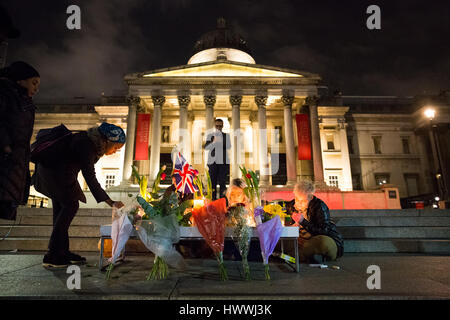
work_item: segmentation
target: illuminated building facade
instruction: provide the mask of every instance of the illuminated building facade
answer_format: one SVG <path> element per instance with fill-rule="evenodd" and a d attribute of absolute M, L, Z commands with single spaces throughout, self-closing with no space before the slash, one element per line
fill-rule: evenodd
<path fill-rule="evenodd" d="M 301 178 L 311 179 L 342 191 L 369 190 L 384 184 L 391 184 L 397 187 L 402 198 L 435 193 L 436 187 L 433 178 L 434 165 L 430 153 L 430 143 L 421 119 L 421 110 L 417 98 L 343 96 L 338 94 L 331 97 L 324 95 L 320 76 L 312 73 L 256 64 L 244 39 L 227 27 L 224 21 L 219 19 L 217 29 L 201 37 L 186 65 L 129 74 L 124 78 L 128 88 L 127 94 L 113 97 L 102 96 L 98 101 L 73 101 L 69 103 L 40 103 L 34 131 L 62 123 L 74 130 L 84 130 L 103 121 L 112 122 L 126 129 L 128 137 L 127 145 L 117 155 L 102 158 L 96 165 L 98 180 L 112 193 L 116 192 L 124 199 L 133 187 L 131 165 L 137 166 L 140 173 L 153 180 L 162 164 L 172 168 L 172 153 L 179 150 L 191 164 L 203 174 L 206 164 L 204 145 L 206 134 L 213 129 L 215 117 L 224 120 L 224 132 L 230 133 L 232 138 L 230 179 L 240 176 L 239 164 L 258 171 L 263 186 L 292 186 Z M 440 105 L 441 136 L 447 135 L 450 121 L 448 113 L 450 103 L 446 97 Z M 447 150 L 441 153 L 442 161 L 450 159 Z M 86 206 L 97 206 L 91 196 Z M 441 138 L 442 149 L 450 141 Z M 448 179 L 449 172 L 441 172 Z M 171 183 L 168 177 L 164 183 Z"/>

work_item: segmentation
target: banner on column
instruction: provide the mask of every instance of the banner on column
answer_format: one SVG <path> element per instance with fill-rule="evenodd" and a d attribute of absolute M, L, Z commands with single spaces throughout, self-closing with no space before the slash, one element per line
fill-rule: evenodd
<path fill-rule="evenodd" d="M 137 119 L 136 141 L 135 146 L 135 160 L 148 160 L 149 135 L 150 121 L 150 114 L 139 113 Z"/>
<path fill-rule="evenodd" d="M 311 160 L 312 158 L 311 143 L 311 139 L 309 123 L 309 119 L 307 114 L 297 114 L 296 117 L 297 130 L 298 142 L 298 160 Z"/>

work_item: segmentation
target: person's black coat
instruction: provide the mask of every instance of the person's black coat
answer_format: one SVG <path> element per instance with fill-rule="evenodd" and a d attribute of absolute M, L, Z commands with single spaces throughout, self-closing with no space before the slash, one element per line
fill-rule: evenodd
<path fill-rule="evenodd" d="M 343 239 L 341 235 L 337 230 L 335 224 L 331 221 L 329 209 L 327 205 L 320 199 L 314 196 L 313 195 L 313 199 L 309 202 L 307 210 L 307 214 L 308 220 L 304 219 L 300 224 L 300 226 L 313 236 L 320 235 L 324 235 L 328 236 L 333 239 L 336 243 L 338 250 L 337 257 L 342 257 L 344 248 L 344 243 Z M 295 199 L 286 204 L 287 212 L 292 213 L 296 211 L 294 206 L 295 204 Z"/>
<path fill-rule="evenodd" d="M 218 164 L 231 164 L 227 152 L 227 150 L 231 148 L 231 144 L 230 135 L 223 132 L 221 132 L 222 136 L 222 140 L 218 142 L 218 138 L 213 141 L 213 137 L 221 133 L 216 132 L 208 135 L 205 144 L 205 149 L 208 150 L 208 165 L 215 163 Z M 220 152 L 216 155 L 216 152 Z"/>
<path fill-rule="evenodd" d="M 77 180 L 78 174 L 81 171 L 86 182 L 89 188 L 97 202 L 101 202 L 110 199 L 97 180 L 95 170 L 95 164 L 99 159 L 95 144 L 87 134 L 87 132 L 75 133 L 68 144 L 67 153 L 60 157 L 58 165 L 51 167 L 46 167 L 37 164 L 35 173 L 32 180 L 36 190 L 50 198 L 64 203 L 78 201 L 86 202 L 86 198 Z"/>
<path fill-rule="evenodd" d="M 0 202 L 8 202 L 22 205 L 27 203 L 29 193 L 30 181 L 29 161 L 30 155 L 30 141 L 32 136 L 35 117 L 35 106 L 32 100 L 27 94 L 27 90 L 14 82 L 6 78 L 0 78 Z M 12 153 L 6 154 L 3 149 L 7 146 L 11 146 Z"/>

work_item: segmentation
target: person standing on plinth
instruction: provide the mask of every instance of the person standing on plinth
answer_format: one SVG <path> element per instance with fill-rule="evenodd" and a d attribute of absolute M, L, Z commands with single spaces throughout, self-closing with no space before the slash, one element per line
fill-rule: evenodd
<path fill-rule="evenodd" d="M 223 120 L 219 119 L 215 119 L 215 131 L 207 136 L 205 147 L 208 152 L 208 162 L 207 162 L 212 185 L 212 199 L 217 200 L 217 184 L 219 184 L 219 198 L 225 197 L 226 187 L 226 180 L 230 170 L 230 163 L 227 150 L 231 148 L 231 142 L 229 134 L 224 133 L 222 132 L 223 126 Z"/>

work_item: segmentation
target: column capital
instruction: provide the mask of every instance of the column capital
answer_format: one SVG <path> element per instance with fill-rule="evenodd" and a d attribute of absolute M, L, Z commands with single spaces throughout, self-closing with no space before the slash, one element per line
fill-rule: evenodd
<path fill-rule="evenodd" d="M 139 105 L 141 101 L 140 97 L 130 95 L 126 97 L 126 102 L 129 104 L 127 105 L 131 105 L 138 106 Z"/>
<path fill-rule="evenodd" d="M 152 100 L 154 105 L 157 106 L 162 106 L 165 102 L 165 96 L 152 96 Z"/>
<path fill-rule="evenodd" d="M 229 100 L 232 106 L 240 106 L 242 102 L 242 95 L 230 95 L 230 96 Z"/>
<path fill-rule="evenodd" d="M 318 105 L 319 99 L 317 96 L 309 96 L 305 98 L 305 105 L 307 105 L 312 106 L 310 105 L 316 106 Z"/>
<path fill-rule="evenodd" d="M 188 95 L 184 95 L 182 96 L 178 96 L 178 102 L 180 107 L 187 107 L 189 104 L 191 100 L 191 97 Z"/>
<path fill-rule="evenodd" d="M 291 96 L 283 95 L 281 99 L 284 106 L 286 106 L 291 107 L 293 103 L 294 99 L 294 96 Z"/>
<path fill-rule="evenodd" d="M 207 107 L 214 107 L 214 106 L 216 103 L 216 95 L 205 95 L 204 98 L 204 102 Z"/>
<path fill-rule="evenodd" d="M 266 95 L 258 95 L 256 96 L 255 97 L 255 103 L 256 103 L 258 107 L 265 107 L 267 103 L 268 96 Z"/>

